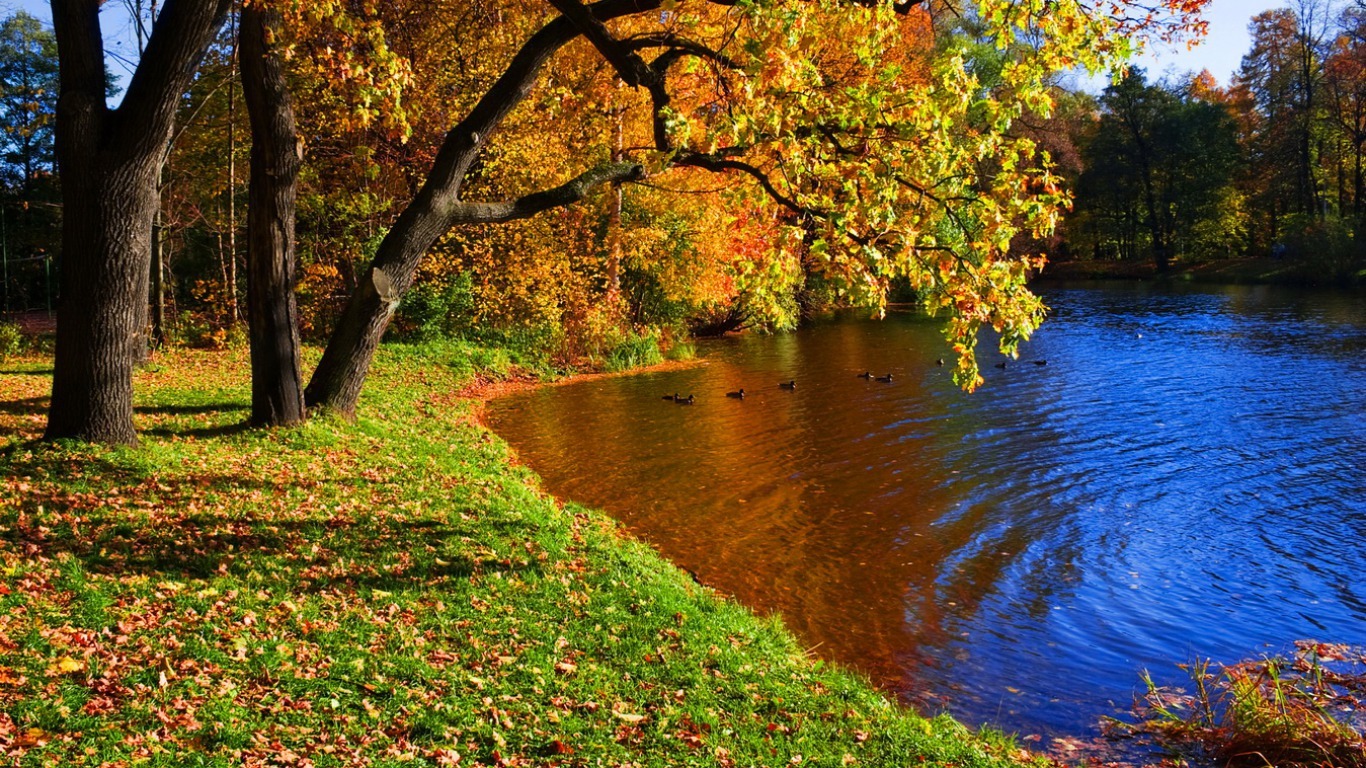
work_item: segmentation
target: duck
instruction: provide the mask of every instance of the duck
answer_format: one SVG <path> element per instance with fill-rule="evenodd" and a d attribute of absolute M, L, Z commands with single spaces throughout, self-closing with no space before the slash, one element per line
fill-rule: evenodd
<path fill-rule="evenodd" d="M 858 378 L 867 379 L 872 379 L 875 377 L 868 371 L 858 374 Z"/>
<path fill-rule="evenodd" d="M 664 395 L 662 399 L 668 401 L 678 401 L 681 397 L 676 393 L 670 395 Z"/>
<path fill-rule="evenodd" d="M 880 376 L 876 377 L 876 381 L 887 383 L 891 383 L 893 380 L 893 373 L 889 373 L 884 376 Z"/>
<path fill-rule="evenodd" d="M 943 358 L 938 358 L 936 361 L 936 365 L 941 367 L 945 365 L 945 362 Z"/>
<path fill-rule="evenodd" d="M 795 380 L 791 380 L 788 382 L 780 383 L 779 386 L 780 388 L 790 390 L 795 390 L 797 386 Z"/>
<path fill-rule="evenodd" d="M 1033 364 L 1037 366 L 1046 366 L 1049 362 L 1045 359 L 1041 359 L 1039 360 L 1033 360 Z"/>
<path fill-rule="evenodd" d="M 675 404 L 686 405 L 695 405 L 695 396 L 690 394 L 687 398 L 679 397 L 675 397 Z"/>
<path fill-rule="evenodd" d="M 728 398 L 744 399 L 745 395 L 745 391 L 744 388 L 741 388 L 737 391 L 725 393 Z"/>
<path fill-rule="evenodd" d="M 1006 362 L 996 363 L 995 368 L 1000 369 L 1005 369 L 1007 368 L 1007 364 Z"/>

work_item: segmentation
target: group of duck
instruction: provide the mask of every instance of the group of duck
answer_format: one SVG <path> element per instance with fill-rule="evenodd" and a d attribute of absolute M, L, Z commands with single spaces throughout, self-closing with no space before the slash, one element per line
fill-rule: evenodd
<path fill-rule="evenodd" d="M 662 399 L 681 405 L 694 405 L 696 401 L 695 396 L 691 394 L 685 397 L 677 393 L 664 395 Z M 888 373 L 882 376 L 876 376 L 870 370 L 857 375 L 858 378 L 885 383 L 893 383 L 894 377 L 892 373 Z M 744 388 L 740 388 L 736 391 L 727 392 L 726 397 L 734 399 L 743 399 L 747 396 Z M 798 384 L 795 380 L 778 383 L 778 388 L 786 390 L 795 390 Z M 1047 360 L 1041 360 L 1030 361 L 1035 365 L 1040 366 L 1047 365 Z M 936 363 L 939 367 L 944 365 L 944 359 L 938 359 Z M 1000 363 L 995 366 L 1002 369 L 1006 368 L 1006 363 Z"/>

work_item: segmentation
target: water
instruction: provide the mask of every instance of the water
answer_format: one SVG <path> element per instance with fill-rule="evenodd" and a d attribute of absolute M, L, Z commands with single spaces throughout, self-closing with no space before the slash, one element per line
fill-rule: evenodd
<path fill-rule="evenodd" d="M 593 381 L 508 397 L 494 404 L 491 420 L 555 494 L 606 510 L 707 583 L 761 612 L 777 611 L 818 655 L 856 668 L 921 708 L 1025 734 L 1094 734 L 1098 716 L 1127 713 L 1145 667 L 1160 680 L 1179 680 L 1174 664 L 1202 656 L 1228 662 L 1286 648 L 1303 637 L 1366 645 L 1366 299 L 1258 288 L 1168 290 L 1132 287 L 1052 288 L 1043 292 L 1054 316 L 1006 370 L 985 354 L 986 387 L 967 396 L 934 361 L 946 353 L 934 322 L 903 312 L 878 323 L 855 316 L 820 323 L 794 334 L 727 339 L 701 346 L 706 364 L 694 369 Z M 660 398 L 670 392 L 697 395 L 696 406 L 677 406 Z M 890 384 L 856 378 L 864 370 L 895 375 Z M 743 385 L 750 396 L 739 402 L 723 395 Z M 776 386 L 795 377 L 795 392 Z"/>

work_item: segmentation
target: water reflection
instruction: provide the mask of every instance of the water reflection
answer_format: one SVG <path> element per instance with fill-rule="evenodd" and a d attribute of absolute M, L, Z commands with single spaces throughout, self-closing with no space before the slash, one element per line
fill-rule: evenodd
<path fill-rule="evenodd" d="M 934 360 L 943 354 L 935 323 L 904 312 L 878 323 L 849 317 L 783 336 L 730 339 L 706 346 L 704 367 L 546 389 L 495 403 L 493 424 L 559 495 L 608 510 L 678 563 L 760 611 L 777 611 L 821 655 L 849 664 L 922 705 L 1023 732 L 1076 732 L 1093 726 L 1095 716 L 1128 706 L 1139 669 L 1163 670 L 1196 654 L 1229 660 L 1308 636 L 1366 643 L 1366 604 L 1353 576 L 1366 566 L 1366 489 L 1361 462 L 1366 392 L 1366 310 L 1358 297 L 1322 296 L 1264 289 L 1203 292 L 1126 288 L 1053 289 L 1046 296 L 1056 315 L 1025 352 L 1048 363 L 989 370 L 986 389 L 964 396 Z M 677 406 L 660 398 L 674 392 L 698 395 L 696 406 Z M 895 375 L 891 384 L 857 378 L 864 370 Z M 742 385 L 750 395 L 740 402 L 723 396 Z M 799 380 L 796 391 L 778 389 L 790 377 Z"/>

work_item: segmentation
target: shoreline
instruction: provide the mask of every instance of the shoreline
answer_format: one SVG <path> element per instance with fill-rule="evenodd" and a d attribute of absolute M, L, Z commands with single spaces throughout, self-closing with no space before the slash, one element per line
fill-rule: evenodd
<path fill-rule="evenodd" d="M 1154 264 L 1147 261 L 1050 261 L 1041 272 L 1030 279 L 1030 283 L 1047 283 L 1078 281 L 1131 281 L 1155 284 L 1185 284 L 1242 286 L 1259 285 L 1321 290 L 1359 291 L 1366 287 L 1366 274 L 1358 273 L 1354 280 L 1325 280 L 1314 265 L 1292 260 L 1265 258 L 1237 258 L 1191 264 L 1178 264 L 1165 274 L 1158 273 Z"/>
<path fill-rule="evenodd" d="M 919 765 L 964 768 L 1009 768 L 1043 761 L 992 730 L 973 732 L 949 718 L 919 716 L 854 672 L 815 661 L 783 624 L 707 590 L 604 513 L 551 497 L 531 470 L 515 465 L 508 444 L 469 416 L 481 401 L 454 393 L 490 395 L 553 382 L 517 380 L 497 386 L 469 366 L 470 346 L 382 347 L 355 423 L 323 418 L 281 431 L 241 429 L 247 404 L 245 352 L 171 351 L 136 381 L 142 444 L 137 448 L 35 444 L 52 375 L 43 358 L 24 357 L 0 383 L 0 426 L 7 434 L 0 455 L 0 682 L 0 755 L 22 764 L 96 765 L 149 760 L 153 764 L 262 764 L 285 751 L 321 765 L 394 763 L 500 766 L 561 765 Z"/>
<path fill-rule="evenodd" d="M 548 379 L 529 373 L 517 373 L 507 378 L 499 378 L 478 373 L 473 380 L 455 393 L 455 397 L 470 402 L 472 406 L 471 417 L 474 423 L 496 435 L 486 420 L 488 407 L 493 400 L 546 387 L 557 387 L 628 376 L 693 369 L 711 364 L 703 358 L 695 356 L 684 360 L 666 360 L 652 365 L 618 371 L 594 371 L 575 373 Z"/>

